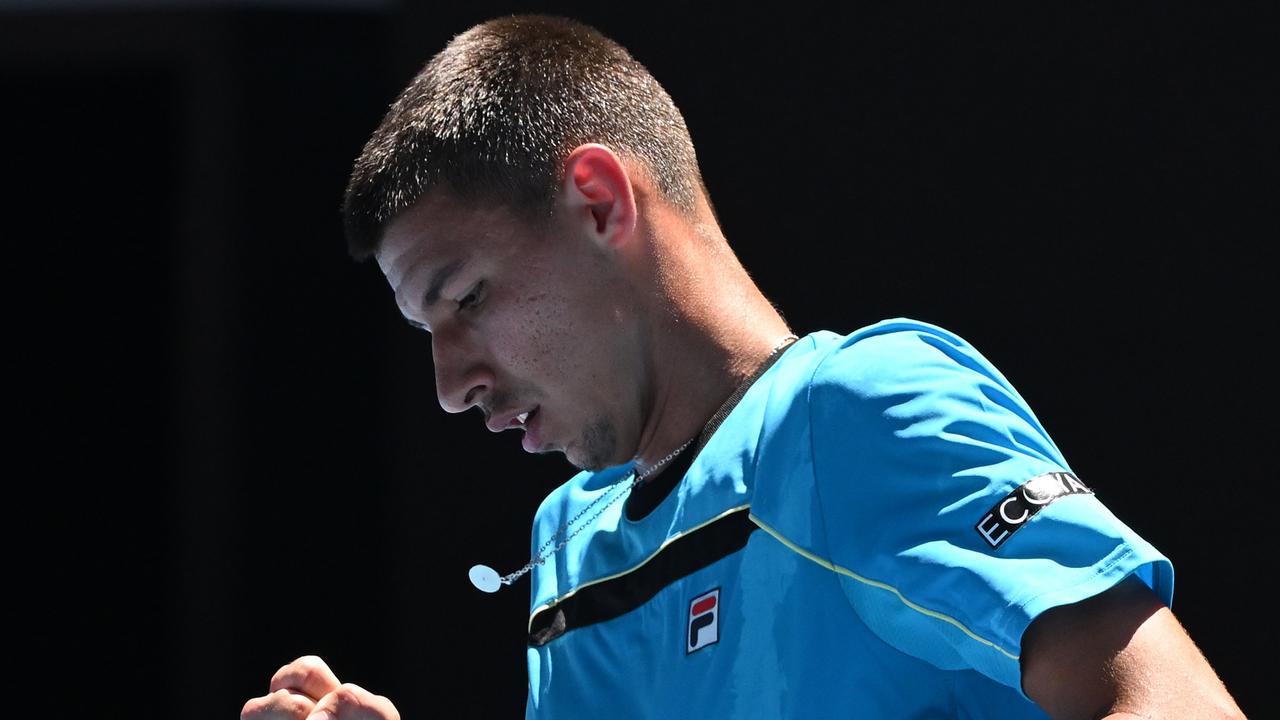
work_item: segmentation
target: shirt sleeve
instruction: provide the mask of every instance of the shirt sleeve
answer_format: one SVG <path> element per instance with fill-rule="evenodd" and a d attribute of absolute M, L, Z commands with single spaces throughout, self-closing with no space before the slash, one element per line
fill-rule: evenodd
<path fill-rule="evenodd" d="M 1167 558 L 1112 515 L 1072 469 L 1026 403 L 999 371 L 962 338 L 931 325 L 917 324 L 846 342 L 822 360 L 811 378 L 808 403 L 814 486 L 827 553 L 853 608 L 874 633 L 898 649 L 945 669 L 971 668 L 1022 692 L 1019 658 L 1022 633 L 1042 611 L 1090 597 L 1137 573 L 1167 605 L 1172 600 L 1173 570 Z"/>

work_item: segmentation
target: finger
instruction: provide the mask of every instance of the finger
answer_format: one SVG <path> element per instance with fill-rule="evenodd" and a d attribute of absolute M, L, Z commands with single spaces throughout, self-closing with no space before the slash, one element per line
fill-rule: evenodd
<path fill-rule="evenodd" d="M 273 692 L 283 689 L 303 694 L 314 702 L 335 690 L 340 684 L 336 676 L 323 660 L 317 656 L 310 655 L 301 657 L 280 668 L 271 679 L 269 690 Z"/>
<path fill-rule="evenodd" d="M 282 689 L 271 693 L 266 696 L 252 699 L 246 702 L 242 709 L 240 716 L 241 720 L 303 720 L 314 710 L 316 703 L 311 699 L 302 694 L 294 693 Z"/>
<path fill-rule="evenodd" d="M 399 713 L 389 699 L 383 696 L 375 695 L 352 683 L 346 683 L 321 699 L 306 720 L 400 720 Z"/>

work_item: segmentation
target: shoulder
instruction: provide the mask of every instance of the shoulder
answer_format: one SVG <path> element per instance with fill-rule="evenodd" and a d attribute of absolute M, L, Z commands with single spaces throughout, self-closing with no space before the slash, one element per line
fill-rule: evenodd
<path fill-rule="evenodd" d="M 905 318 L 892 318 L 870 325 L 841 337 L 826 348 L 814 370 L 811 383 L 818 392 L 846 390 L 865 395 L 877 395 L 892 391 L 897 384 L 910 381 L 921 382 L 942 372 L 964 368 L 1004 382 L 997 370 L 966 340 L 958 334 L 931 323 Z"/>
<path fill-rule="evenodd" d="M 896 317 L 861 329 L 832 343 L 814 369 L 807 388 L 807 406 L 815 468 L 824 467 L 842 476 L 852 467 L 936 468 L 947 466 L 955 472 L 967 472 L 977 465 L 1018 460 L 1026 472 L 1069 471 L 1064 457 L 1028 403 L 997 368 L 961 335 L 928 322 Z M 932 484 L 931 476 L 921 476 L 924 487 Z"/>
<path fill-rule="evenodd" d="M 829 342 L 814 363 L 808 381 L 807 393 L 812 422 L 833 422 L 864 411 L 880 416 L 888 412 L 950 412 L 959 406 L 982 407 L 1001 404 L 1020 414 L 1030 414 L 1025 402 L 1000 371 L 968 341 L 957 333 L 927 322 L 906 318 L 892 318 L 870 325 Z"/>
<path fill-rule="evenodd" d="M 881 442 L 877 435 L 898 429 L 906 415 L 924 419 L 964 415 L 1001 406 L 1022 417 L 1032 415 L 1026 405 L 996 368 L 960 335 L 934 324 L 909 318 L 897 317 L 879 321 L 843 335 L 824 330 L 808 334 L 762 378 L 764 400 L 762 437 L 768 439 L 772 456 L 780 449 L 811 452 L 825 445 L 850 450 L 850 431 L 856 427 L 861 440 L 872 444 Z M 794 452 L 787 452 L 787 462 L 795 462 Z"/>

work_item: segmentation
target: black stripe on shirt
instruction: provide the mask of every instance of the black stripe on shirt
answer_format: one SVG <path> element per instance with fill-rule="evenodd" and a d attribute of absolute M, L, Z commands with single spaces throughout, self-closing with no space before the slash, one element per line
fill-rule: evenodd
<path fill-rule="evenodd" d="M 682 536 L 668 545 L 646 563 L 617 577 L 584 588 L 554 606 L 544 608 L 532 617 L 528 645 L 535 647 L 542 646 L 570 630 L 613 619 L 641 606 L 670 584 L 742 549 L 750 536 L 759 527 L 749 520 L 749 508 L 742 508 Z"/>

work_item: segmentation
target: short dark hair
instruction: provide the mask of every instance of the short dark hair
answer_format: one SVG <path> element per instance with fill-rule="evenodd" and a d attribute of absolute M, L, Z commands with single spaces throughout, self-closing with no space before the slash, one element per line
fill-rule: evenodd
<path fill-rule="evenodd" d="M 463 202 L 498 204 L 537 225 L 552 215 L 555 195 L 562 181 L 562 162 L 581 143 L 597 142 L 643 165 L 664 201 L 692 220 L 699 195 L 710 203 L 685 120 L 666 91 L 626 49 L 588 25 L 562 17 L 525 14 L 491 19 L 458 35 L 424 67 L 392 105 L 356 161 L 343 200 L 344 227 L 351 256 L 362 261 L 376 252 L 385 224 L 441 183 Z"/>

